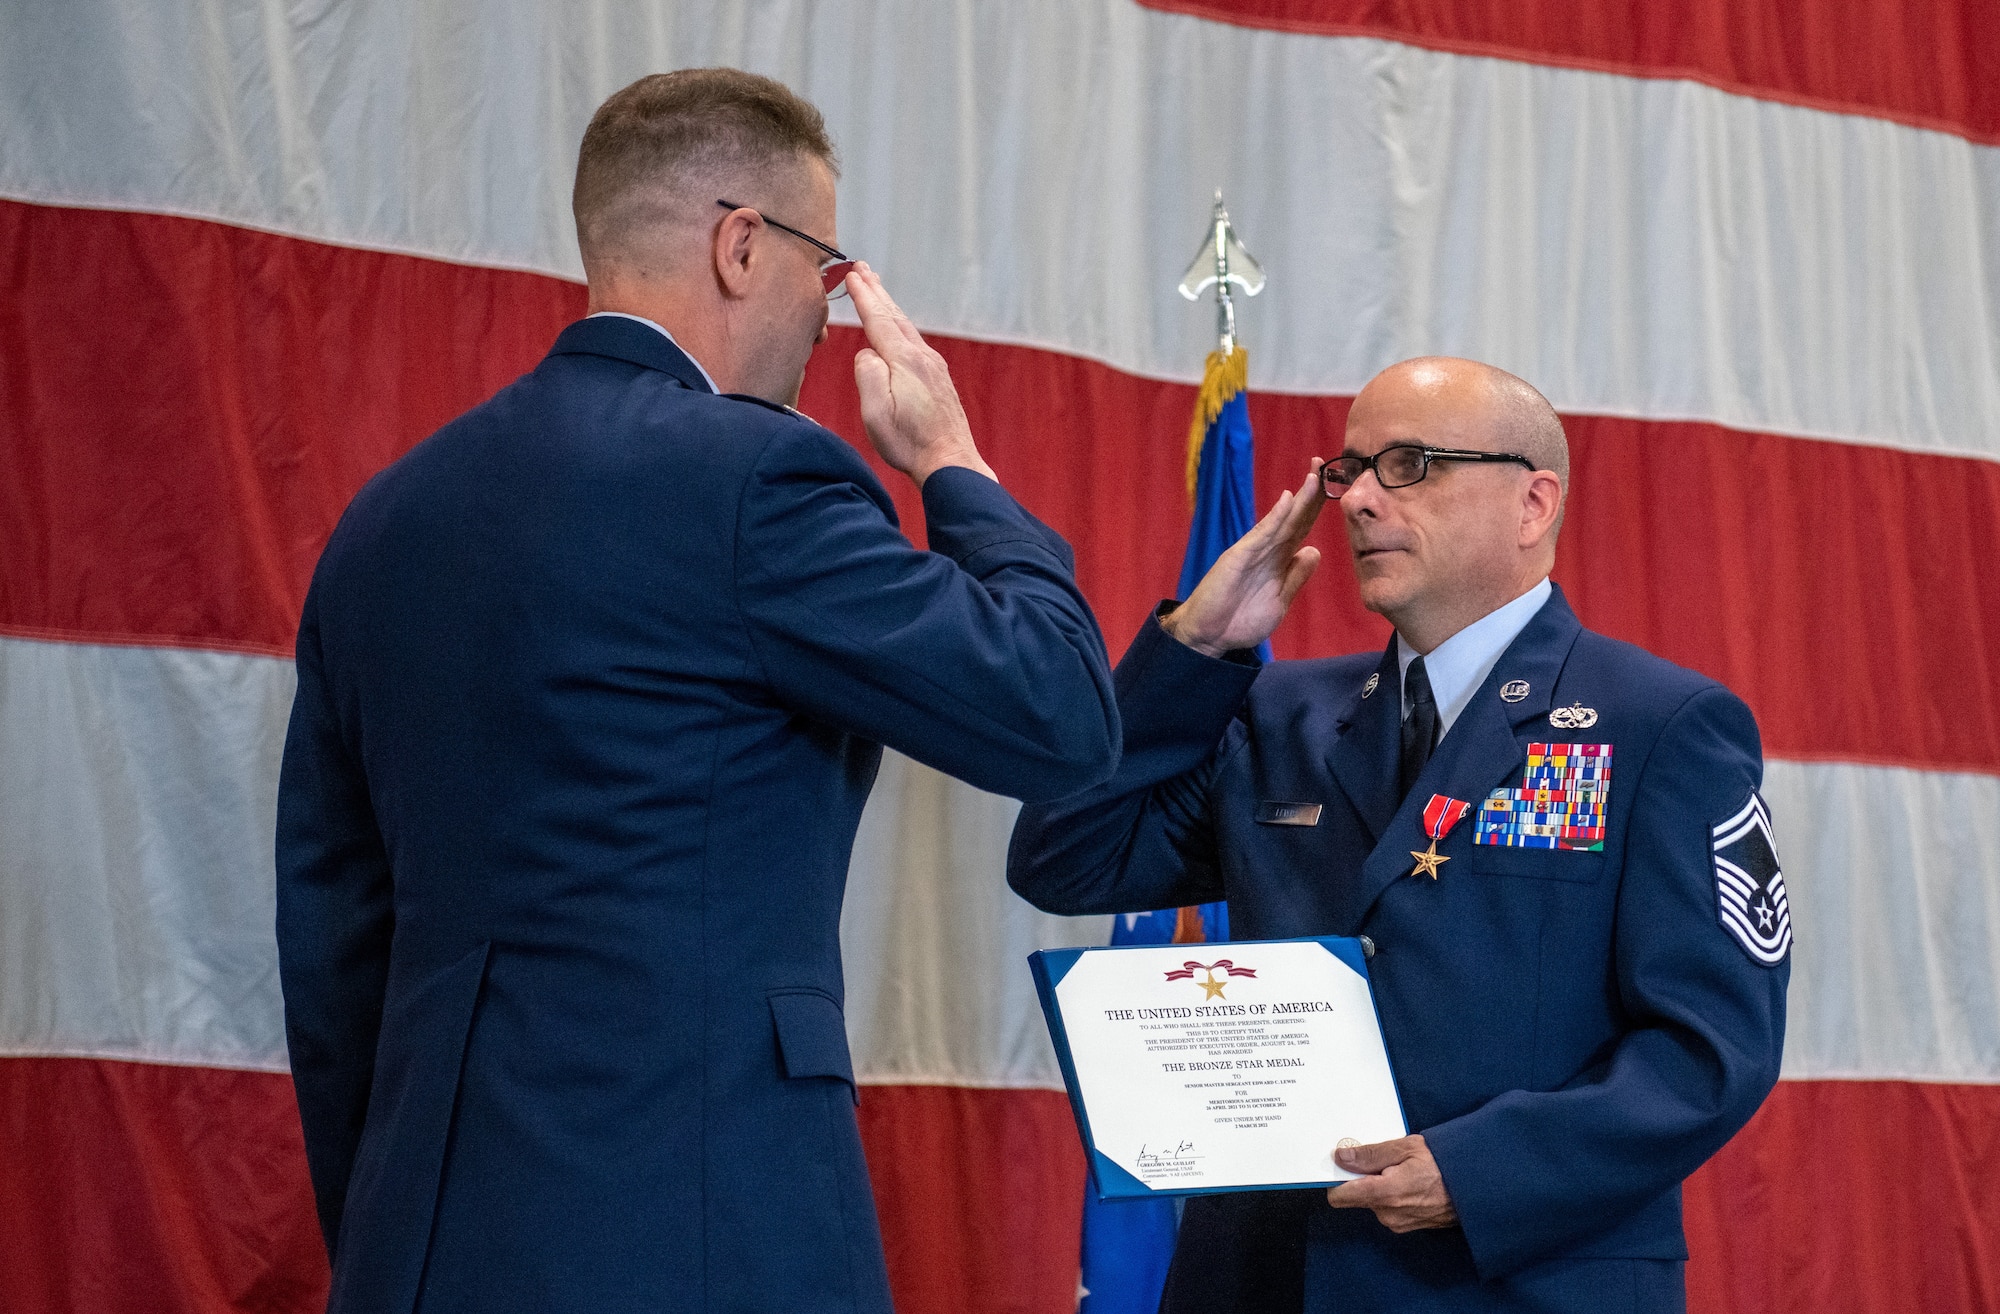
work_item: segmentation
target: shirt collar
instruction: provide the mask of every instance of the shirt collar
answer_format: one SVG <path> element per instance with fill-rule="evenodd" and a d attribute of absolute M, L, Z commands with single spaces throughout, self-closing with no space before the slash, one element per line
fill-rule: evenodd
<path fill-rule="evenodd" d="M 1552 585 L 1546 577 L 1525 593 L 1457 632 L 1423 657 L 1438 710 L 1440 736 L 1448 731 L 1506 650 L 1552 594 Z M 1399 675 L 1406 677 L 1409 666 L 1418 654 L 1399 634 L 1397 639 Z M 1403 700 L 1403 715 L 1409 712 L 1407 688 Z"/>
<path fill-rule="evenodd" d="M 704 366 L 683 347 L 664 326 L 648 318 L 625 312 L 611 311 L 599 311 L 587 316 L 587 318 L 618 317 L 632 320 L 650 327 L 665 337 L 693 363 L 712 392 L 720 395 L 721 391 Z"/>

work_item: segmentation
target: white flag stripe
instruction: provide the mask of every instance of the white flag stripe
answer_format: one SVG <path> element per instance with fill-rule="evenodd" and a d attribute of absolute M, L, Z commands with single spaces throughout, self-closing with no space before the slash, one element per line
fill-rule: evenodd
<path fill-rule="evenodd" d="M 1111 917 L 1061 918 L 1039 913 L 1005 886 L 1004 857 L 1019 803 L 970 786 L 888 751 L 855 841 L 841 931 L 847 982 L 846 1012 L 856 1073 L 866 1083 L 1061 1089 L 1062 1084 L 1025 959 L 1036 949 L 1108 943 Z"/>
<path fill-rule="evenodd" d="M 274 932 L 273 838 L 278 763 L 296 680 L 290 661 L 185 650 L 58 644 L 0 637 L 0 765 L 0 1055 L 84 1056 L 272 1070 L 286 1068 Z"/>
<path fill-rule="evenodd" d="M 92 1055 L 238 1068 L 278 1068 L 284 1061 L 272 925 L 272 828 L 276 768 L 293 690 L 290 664 L 272 659 L 161 649 L 55 644 L 0 638 L 0 743 L 34 743 L 35 754 L 0 754 L 0 1054 Z M 1769 764 L 1764 790 L 1789 856 L 1785 879 L 1802 897 L 1785 919 L 1796 923 L 1785 1076 L 2000 1083 L 2000 899 L 1989 872 L 2000 843 L 2000 776 L 1777 760 Z M 1024 958 L 1034 948 L 1105 941 L 1108 918 L 1062 919 L 1035 913 L 1006 890 L 1000 864 L 1016 806 L 889 754 L 857 840 L 843 928 L 854 1066 L 864 1082 L 1059 1088 Z"/>
<path fill-rule="evenodd" d="M 2000 883 L 1994 879 L 1995 854 L 2000 854 L 2000 776 L 1845 764 L 1768 762 L 1763 793 L 1786 857 L 1785 884 L 1801 896 L 1790 909 L 1795 941 L 1783 1073 L 1787 1077 L 2000 1082 Z"/>
<path fill-rule="evenodd" d="M 1243 237 L 1272 276 L 1265 295 L 1238 303 L 1260 390 L 1349 395 L 1387 362 L 1426 351 L 1470 355 L 1515 369 L 1568 411 L 1710 421 L 1761 430 L 2000 458 L 2000 274 L 1990 198 L 2000 191 L 2000 150 L 1882 120 L 1753 100 L 1685 81 L 1612 75 L 1427 51 L 1386 41 L 1256 31 L 1138 8 L 1130 1 L 772 0 L 748 19 L 735 4 L 695 0 L 643 15 L 617 4 L 479 0 L 343 8 L 337 21 L 265 0 L 225 24 L 198 0 L 77 0 L 13 13 L 0 54 L 0 194 L 21 199 L 201 215 L 316 239 L 578 277 L 567 202 L 576 144 L 590 111 L 606 93 L 645 71 L 724 62 L 775 74 L 820 102 L 844 151 L 842 245 L 881 267 L 916 320 L 935 331 L 1049 347 L 1152 376 L 1192 380 L 1211 340 L 1210 320 L 1168 292 L 1192 252 L 1214 186 L 1225 188 Z M 855 77 L 893 52 L 893 76 Z"/>

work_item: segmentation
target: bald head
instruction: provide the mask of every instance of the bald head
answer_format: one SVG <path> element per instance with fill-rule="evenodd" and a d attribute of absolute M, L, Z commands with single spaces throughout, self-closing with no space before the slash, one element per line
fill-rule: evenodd
<path fill-rule="evenodd" d="M 1544 396 L 1520 378 L 1479 361 L 1425 356 L 1391 366 L 1368 383 L 1350 410 L 1344 454 L 1372 458 L 1393 447 L 1512 455 L 1527 463 L 1436 456 L 1383 486 L 1381 470 L 1359 476 L 1340 500 L 1365 604 L 1389 618 L 1418 651 L 1427 652 L 1453 633 L 1526 592 L 1551 570 L 1569 472 L 1567 441 L 1560 421 Z"/>
<path fill-rule="evenodd" d="M 1537 468 L 1554 472 L 1566 492 L 1569 476 L 1569 454 L 1565 431 L 1553 407 L 1537 389 L 1517 376 L 1489 364 L 1460 358 L 1434 356 L 1414 358 L 1388 367 L 1366 386 L 1356 404 L 1375 390 L 1406 390 L 1427 396 L 1462 416 L 1470 434 L 1480 434 L 1491 441 L 1472 444 L 1483 450 L 1514 452 L 1529 459 Z"/>

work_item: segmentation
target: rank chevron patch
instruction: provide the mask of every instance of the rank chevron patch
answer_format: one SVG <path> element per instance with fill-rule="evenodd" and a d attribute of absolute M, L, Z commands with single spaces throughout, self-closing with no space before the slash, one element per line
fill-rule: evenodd
<path fill-rule="evenodd" d="M 1719 922 L 1741 945 L 1754 961 L 1771 967 L 1784 960 L 1792 941 L 1788 901 L 1768 812 L 1759 794 L 1753 790 L 1742 810 L 1712 828 L 1712 854 L 1716 878 Z"/>

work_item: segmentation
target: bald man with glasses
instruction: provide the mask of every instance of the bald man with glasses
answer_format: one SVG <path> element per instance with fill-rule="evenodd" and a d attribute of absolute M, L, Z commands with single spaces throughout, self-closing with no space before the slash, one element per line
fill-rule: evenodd
<path fill-rule="evenodd" d="M 1583 628 L 1550 577 L 1570 471 L 1559 417 L 1523 380 L 1478 362 L 1426 357 L 1386 369 L 1354 401 L 1343 448 L 1227 552 L 1184 603 L 1162 605 L 1114 672 L 1125 736 L 1122 766 L 1105 786 L 1022 810 L 1010 852 L 1009 882 L 1034 905 L 1066 914 L 1142 911 L 1226 899 L 1238 939 L 1365 935 L 1370 974 L 1410 1136 L 1370 1146 L 1327 1145 L 1329 1165 L 1359 1176 L 1332 1189 L 1197 1196 L 1188 1202 L 1162 1308 L 1172 1314 L 1291 1311 L 1676 1311 L 1685 1307 L 1680 1183 L 1754 1114 L 1779 1073 L 1791 935 L 1783 881 L 1762 798 L 1759 732 L 1743 702 L 1715 682 Z M 1341 513 L 1362 601 L 1396 628 L 1384 653 L 1261 665 L 1254 655 L 1320 562 L 1305 537 L 1330 502 Z"/>

